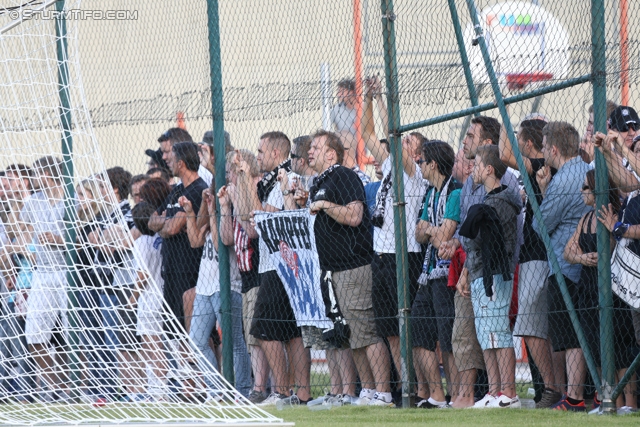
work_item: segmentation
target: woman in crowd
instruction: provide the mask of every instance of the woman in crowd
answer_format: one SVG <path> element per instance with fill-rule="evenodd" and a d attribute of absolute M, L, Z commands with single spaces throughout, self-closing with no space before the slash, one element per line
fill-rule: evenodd
<path fill-rule="evenodd" d="M 599 309 L 597 236 L 596 232 L 597 220 L 595 210 L 591 210 L 582 217 L 575 232 L 565 247 L 564 258 L 571 264 L 582 264 L 579 286 L 581 290 L 576 309 L 592 355 L 597 366 L 601 367 Z M 629 308 L 614 293 L 613 297 L 614 309 L 614 330 L 615 366 L 618 379 L 622 377 L 631 363 L 632 359 L 629 349 L 634 343 L 631 314 Z M 619 192 L 610 180 L 609 185 L 609 205 L 601 210 L 598 219 L 612 231 L 621 208 Z M 595 170 L 590 170 L 586 175 L 582 190 L 582 195 L 584 203 L 595 208 Z M 619 407 L 626 406 L 633 409 L 637 408 L 635 393 L 635 381 L 627 384 L 624 395 L 620 396 L 617 403 Z M 637 234 L 640 238 L 640 225 Z"/>

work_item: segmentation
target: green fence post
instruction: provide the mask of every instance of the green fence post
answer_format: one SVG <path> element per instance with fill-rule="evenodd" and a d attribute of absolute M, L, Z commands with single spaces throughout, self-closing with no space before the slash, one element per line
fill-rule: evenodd
<path fill-rule="evenodd" d="M 463 69 L 471 103 L 474 107 L 478 105 L 478 96 L 471 72 L 467 53 L 460 24 L 459 17 L 455 3 L 455 0 L 448 0 L 449 7 L 457 43 L 461 58 Z M 474 115 L 478 115 L 480 113 L 475 113 Z M 462 131 L 466 132 L 466 128 Z"/>
<path fill-rule="evenodd" d="M 400 329 L 401 364 L 400 371 L 402 382 L 402 407 L 407 408 L 413 404 L 413 386 L 412 382 L 414 378 L 412 352 L 410 322 L 410 285 L 408 271 L 407 241 L 405 207 L 401 135 L 398 131 L 400 123 L 399 101 L 394 22 L 396 18 L 394 12 L 392 0 L 381 0 L 382 19 L 387 99 L 389 114 L 389 131 L 390 153 L 392 165 L 392 172 L 393 190 L 395 195 L 394 212 L 397 288 L 398 296 L 398 314 Z"/>
<path fill-rule="evenodd" d="M 78 347 L 77 322 L 75 309 L 77 305 L 76 290 L 76 277 L 74 272 L 77 256 L 75 245 L 76 239 L 76 231 L 75 226 L 77 218 L 75 202 L 73 151 L 73 141 L 71 133 L 72 121 L 69 91 L 69 80 L 66 19 L 63 13 L 65 5 L 65 0 L 58 0 L 56 4 L 56 11 L 61 12 L 56 15 L 55 27 L 56 37 L 56 49 L 58 72 L 59 118 L 61 129 L 61 145 L 65 193 L 65 215 L 64 219 L 65 227 L 65 239 L 66 253 L 65 258 L 67 269 L 66 277 L 68 289 L 67 293 L 69 300 L 69 318 L 71 330 L 69 343 L 71 348 L 70 355 L 71 361 L 72 381 L 73 385 L 79 380 L 77 351 Z"/>
<path fill-rule="evenodd" d="M 548 257 L 557 280 L 573 326 L 575 330 L 589 369 L 597 389 L 601 390 L 599 375 L 570 296 L 568 291 L 555 254 L 551 245 L 549 235 L 541 215 L 540 210 L 523 161 L 517 142 L 514 137 L 513 129 L 493 67 L 480 22 L 474 0 L 466 0 L 473 23 L 486 68 L 501 116 L 509 138 L 524 184 L 527 195 L 532 205 L 534 214 L 540 230 L 540 234 L 547 250 Z"/>
<path fill-rule="evenodd" d="M 598 220 L 597 225 L 598 277 L 600 316 L 600 344 L 602 372 L 601 409 L 602 413 L 616 414 L 616 406 L 611 397 L 615 380 L 613 329 L 613 306 L 611 282 L 611 258 L 610 235 L 607 229 Z M 604 0 L 591 0 L 592 72 L 594 129 L 606 134 L 606 69 Z M 596 170 L 596 211 L 609 203 L 608 190 L 609 186 L 607 166 L 603 155 L 599 150 L 595 150 Z"/>
<path fill-rule="evenodd" d="M 226 159 L 223 118 L 224 114 L 221 60 L 218 0 L 207 0 L 210 79 L 211 77 L 211 93 L 216 175 L 215 174 L 216 190 L 226 184 L 225 167 Z M 221 309 L 222 317 L 221 321 L 223 350 L 223 359 L 222 368 L 224 377 L 229 383 L 234 384 L 232 325 L 229 254 L 227 247 L 223 244 L 219 232 L 218 245 Z M 216 199 L 217 212 L 221 212 L 219 203 Z M 218 215 L 217 222 L 220 228 L 220 219 Z"/>

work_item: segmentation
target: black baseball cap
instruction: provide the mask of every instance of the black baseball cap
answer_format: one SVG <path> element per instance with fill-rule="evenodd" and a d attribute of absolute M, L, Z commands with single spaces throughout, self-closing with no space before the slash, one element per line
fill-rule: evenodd
<path fill-rule="evenodd" d="M 211 131 L 206 131 L 203 136 L 201 143 L 204 144 L 214 147 L 214 138 L 213 131 L 209 130 Z M 228 152 L 234 149 L 233 148 L 230 141 L 230 135 L 225 129 L 224 134 L 225 148 L 227 152 Z"/>
<path fill-rule="evenodd" d="M 162 156 L 162 152 L 159 148 L 158 150 L 146 149 L 145 154 L 151 158 L 160 168 L 168 169 L 168 167 L 167 163 L 163 160 Z"/>
<path fill-rule="evenodd" d="M 618 106 L 611 114 L 607 122 L 609 128 L 621 132 L 627 132 L 631 126 L 635 130 L 640 129 L 640 118 L 637 113 L 632 107 L 624 106 Z"/>

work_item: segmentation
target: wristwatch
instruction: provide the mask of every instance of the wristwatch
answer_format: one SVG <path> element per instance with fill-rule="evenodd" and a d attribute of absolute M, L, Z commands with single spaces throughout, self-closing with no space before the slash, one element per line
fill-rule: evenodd
<path fill-rule="evenodd" d="M 282 191 L 282 195 L 285 196 L 286 196 L 290 194 L 294 194 L 294 191 L 288 190 L 284 190 L 286 191 Z"/>
<path fill-rule="evenodd" d="M 628 229 L 630 225 L 625 223 L 617 222 L 615 223 L 612 233 L 614 237 L 619 242 Z"/>

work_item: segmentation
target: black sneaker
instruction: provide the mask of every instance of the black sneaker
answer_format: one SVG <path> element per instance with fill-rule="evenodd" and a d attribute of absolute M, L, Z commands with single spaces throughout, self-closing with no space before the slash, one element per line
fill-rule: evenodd
<path fill-rule="evenodd" d="M 535 404 L 535 409 L 545 409 L 549 408 L 559 402 L 562 398 L 562 394 L 556 391 L 546 388 L 542 394 L 541 400 Z"/>
<path fill-rule="evenodd" d="M 263 402 L 267 397 L 267 395 L 265 392 L 261 392 L 256 390 L 252 390 L 248 396 L 248 400 L 254 404 L 259 404 Z"/>

